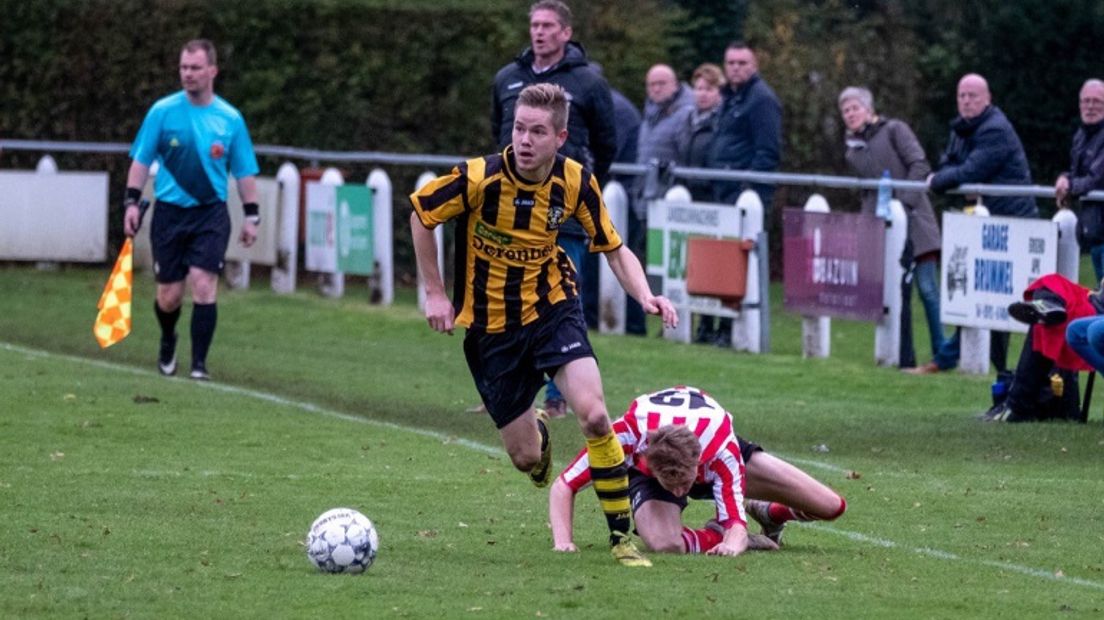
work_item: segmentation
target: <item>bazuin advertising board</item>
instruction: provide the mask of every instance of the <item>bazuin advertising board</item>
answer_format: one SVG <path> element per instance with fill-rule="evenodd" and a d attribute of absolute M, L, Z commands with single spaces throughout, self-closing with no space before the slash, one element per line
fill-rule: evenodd
<path fill-rule="evenodd" d="M 1026 332 L 1027 326 L 1012 319 L 1007 312 L 1008 305 L 1021 300 L 1024 289 L 1038 277 L 1057 271 L 1057 224 L 1048 220 L 1000 217 L 979 217 L 958 213 L 943 213 L 941 293 L 941 319 L 942 323 L 994 330 Z"/>
<path fill-rule="evenodd" d="M 885 222 L 873 216 L 854 213 L 831 213 L 811 212 L 789 207 L 783 214 L 784 306 L 786 310 L 808 316 L 826 316 L 877 322 L 884 315 L 884 268 Z"/>

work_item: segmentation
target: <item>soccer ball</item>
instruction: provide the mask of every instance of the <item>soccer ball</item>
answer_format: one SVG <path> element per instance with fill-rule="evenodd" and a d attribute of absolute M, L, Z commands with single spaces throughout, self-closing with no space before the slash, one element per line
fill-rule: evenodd
<path fill-rule="evenodd" d="M 332 573 L 360 573 L 367 569 L 374 561 L 379 545 L 378 535 L 372 522 L 359 511 L 349 508 L 334 508 L 323 513 L 312 524 L 307 536 L 307 554 L 312 563 L 322 571 Z"/>

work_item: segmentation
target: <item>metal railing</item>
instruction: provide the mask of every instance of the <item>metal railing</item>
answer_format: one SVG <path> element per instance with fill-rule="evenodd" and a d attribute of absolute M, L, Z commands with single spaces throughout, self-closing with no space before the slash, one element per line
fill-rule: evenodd
<path fill-rule="evenodd" d="M 670 164 L 665 169 L 665 174 L 675 178 L 687 179 L 750 182 L 773 185 L 788 185 L 844 189 L 877 189 L 883 181 L 878 179 L 816 174 L 726 170 L 710 168 L 695 168 Z M 470 157 L 455 155 L 409 154 L 378 151 L 334 151 L 275 145 L 255 145 L 257 155 L 307 161 L 316 165 L 321 162 L 346 163 L 367 163 L 435 167 L 452 166 Z M 130 143 L 24 140 L 0 139 L 0 149 L 18 151 L 104 153 L 111 154 L 128 154 Z M 994 196 L 1031 196 L 1037 198 L 1055 199 L 1053 186 L 1022 185 L 964 184 L 946 193 Z M 648 174 L 656 169 L 654 165 L 616 163 L 611 168 L 611 173 L 636 176 Z M 927 184 L 921 181 L 888 180 L 889 187 L 897 190 L 928 191 Z M 1081 200 L 1104 201 L 1104 190 L 1095 190 L 1083 196 Z"/>

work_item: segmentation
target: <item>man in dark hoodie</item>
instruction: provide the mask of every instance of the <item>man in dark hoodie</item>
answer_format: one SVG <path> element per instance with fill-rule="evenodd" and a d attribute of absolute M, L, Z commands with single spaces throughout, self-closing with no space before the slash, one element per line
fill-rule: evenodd
<path fill-rule="evenodd" d="M 1024 149 L 1016 131 L 1001 110 L 991 103 L 991 95 L 986 80 L 978 74 L 967 74 L 959 81 L 956 96 L 959 115 L 951 123 L 951 132 L 937 171 L 928 177 L 928 184 L 933 191 L 940 192 L 965 184 L 976 183 L 1007 185 L 1031 185 L 1032 181 Z M 1035 199 L 1029 196 L 984 196 L 982 202 L 992 216 L 1037 218 L 1039 214 Z M 913 374 L 928 374 L 956 367 L 960 356 L 960 330 L 956 330 L 954 336 L 946 341 L 931 363 L 905 370 Z M 991 333 L 990 358 L 1000 377 L 1008 377 L 1007 360 L 1009 333 L 995 331 Z"/>
<path fill-rule="evenodd" d="M 545 82 L 560 85 L 567 93 L 571 107 L 567 122 L 568 137 L 559 152 L 565 156 L 575 160 L 594 172 L 600 184 L 604 186 L 617 148 L 614 108 L 610 87 L 600 74 L 589 66 L 585 51 L 580 44 L 572 40 L 572 14 L 570 8 L 559 0 L 541 0 L 531 5 L 529 12 L 529 29 L 531 45 L 516 58 L 498 71 L 494 79 L 491 124 L 493 138 L 500 150 L 511 143 L 515 105 L 520 92 L 528 85 Z M 558 242 L 572 260 L 577 274 L 581 273 L 588 239 L 581 226 L 572 218 L 560 229 Z M 567 404 L 553 382 L 548 381 L 544 407 L 553 418 L 567 414 Z M 579 282 L 582 290 L 593 290 L 584 282 Z"/>

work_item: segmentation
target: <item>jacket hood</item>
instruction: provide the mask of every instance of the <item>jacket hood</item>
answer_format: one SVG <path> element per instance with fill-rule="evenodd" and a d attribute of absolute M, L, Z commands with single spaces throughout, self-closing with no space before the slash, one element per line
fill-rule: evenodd
<path fill-rule="evenodd" d="M 564 57 L 554 66 L 547 70 L 550 72 L 573 68 L 582 65 L 588 64 L 588 58 L 585 50 L 581 44 L 571 39 L 566 45 L 564 52 Z M 515 62 L 525 70 L 530 70 L 535 59 L 535 55 L 531 47 L 527 47 L 515 58 Z"/>

